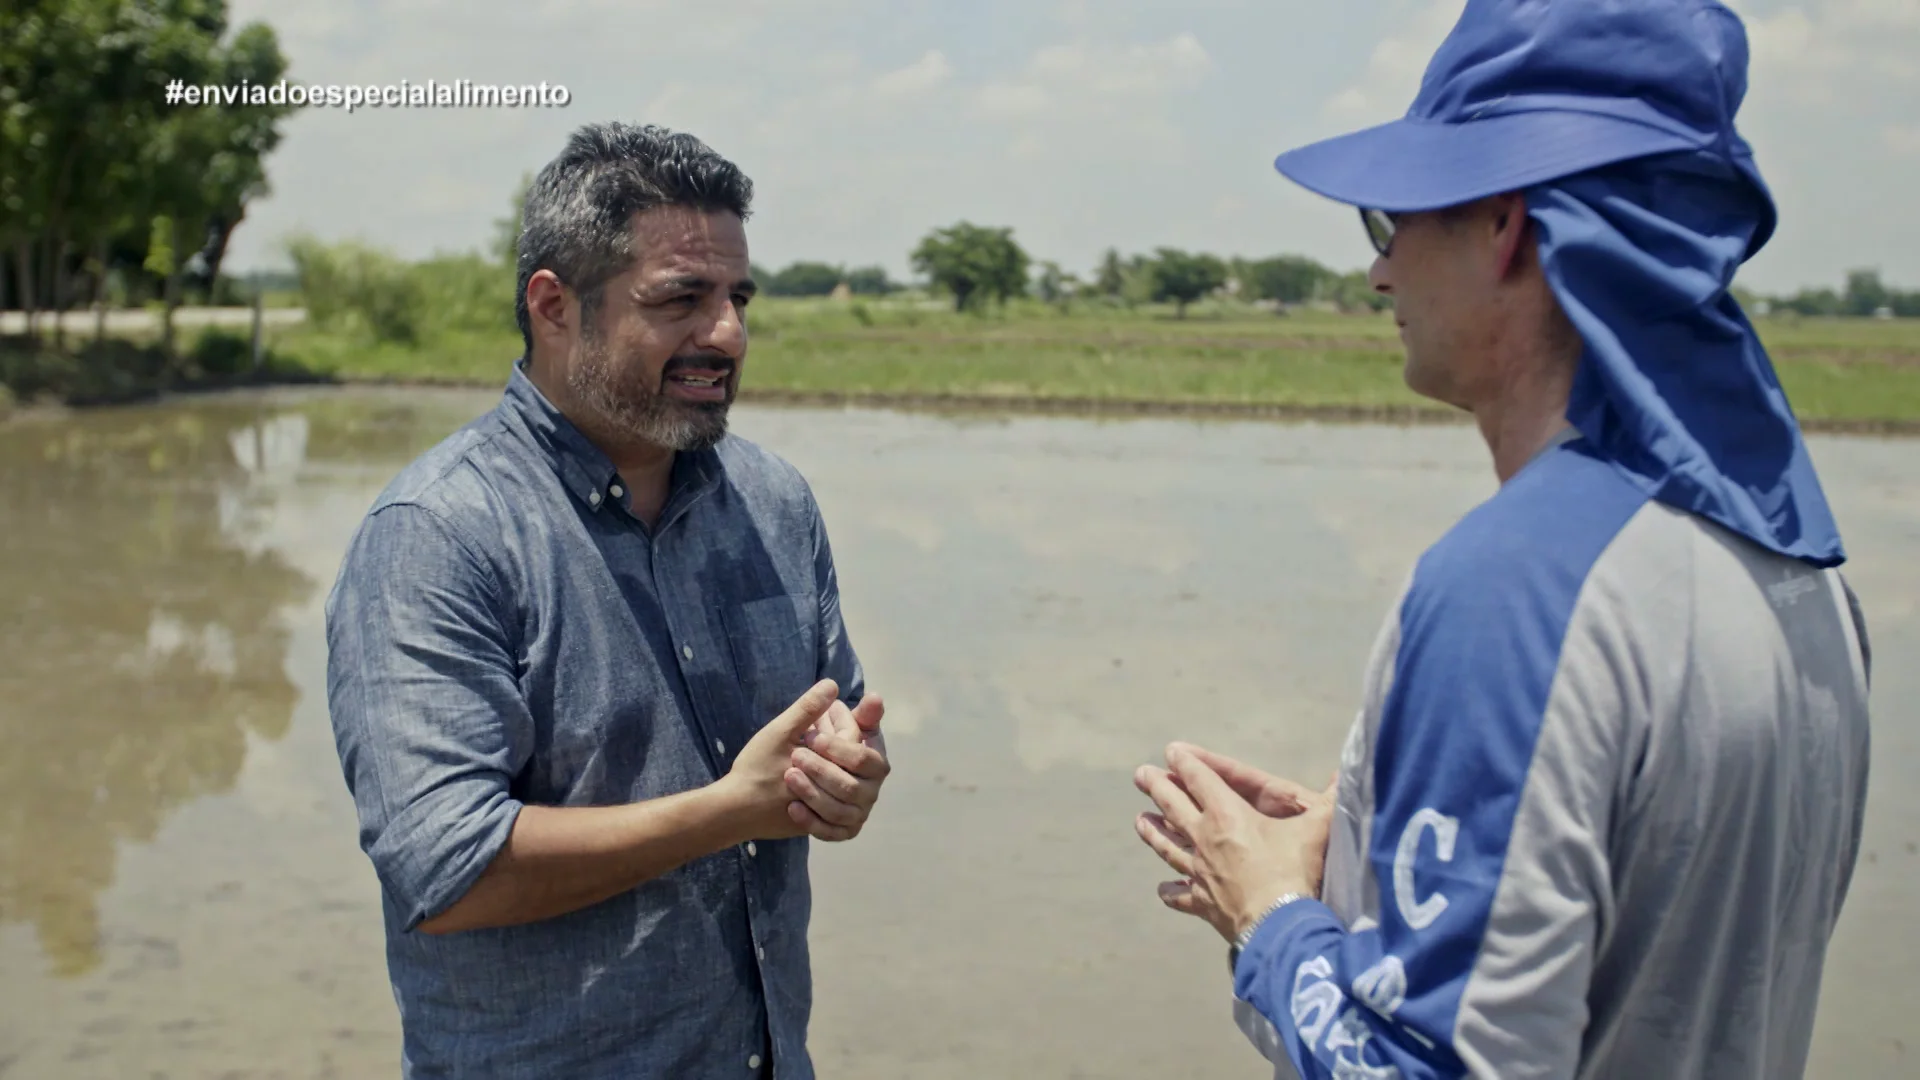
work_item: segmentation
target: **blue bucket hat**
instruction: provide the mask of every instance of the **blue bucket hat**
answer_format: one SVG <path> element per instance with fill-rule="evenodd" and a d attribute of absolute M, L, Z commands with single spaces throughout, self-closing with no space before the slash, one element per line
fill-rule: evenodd
<path fill-rule="evenodd" d="M 1732 11 L 1712 0 L 1469 0 L 1458 24 L 1436 52 L 1405 118 L 1291 151 L 1274 162 L 1280 172 L 1309 190 L 1354 206 L 1410 213 L 1457 205 L 1627 160 L 1678 151 L 1701 151 L 1725 160 L 1763 195 L 1766 215 L 1752 238 L 1749 257 L 1771 238 L 1775 210 L 1748 145 L 1737 133 L 1733 119 L 1747 89 L 1748 46 L 1744 27 Z"/>
<path fill-rule="evenodd" d="M 1729 290 L 1738 267 L 1764 246 L 1777 225 L 1777 209 L 1734 119 L 1747 89 L 1748 42 L 1739 17 L 1715 0 L 1469 0 L 1460 21 L 1435 54 L 1413 106 L 1402 119 L 1281 154 L 1277 170 L 1310 190 L 1349 205 L 1398 212 L 1435 210 L 1507 192 L 1522 192 L 1538 236 L 1543 273 L 1585 345 L 1566 418 L 1611 464 L 1651 497 L 1716 522 L 1775 552 L 1822 567 L 1844 563 L 1844 549 L 1797 424 L 1762 344 Z"/>

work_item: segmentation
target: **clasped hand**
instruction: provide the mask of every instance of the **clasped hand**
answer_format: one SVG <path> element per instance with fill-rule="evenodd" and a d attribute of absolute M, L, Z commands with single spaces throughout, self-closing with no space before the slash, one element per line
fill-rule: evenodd
<path fill-rule="evenodd" d="M 1135 785 L 1155 802 L 1160 812 L 1143 812 L 1136 820 L 1136 833 L 1182 878 L 1159 885 L 1160 899 L 1170 908 L 1203 919 L 1230 942 L 1255 921 L 1277 899 L 1289 893 L 1319 896 L 1335 797 L 1334 786 L 1319 792 L 1191 744 L 1173 743 L 1166 749 L 1167 770 L 1144 764 L 1135 773 Z"/>
<path fill-rule="evenodd" d="M 853 710 L 837 699 L 838 689 L 833 680 L 821 680 L 758 732 L 741 751 L 724 781 L 748 814 L 744 827 L 753 839 L 775 839 L 806 835 L 829 841 L 849 840 L 861 831 L 891 769 L 879 727 L 885 708 L 879 696 L 869 694 Z"/>

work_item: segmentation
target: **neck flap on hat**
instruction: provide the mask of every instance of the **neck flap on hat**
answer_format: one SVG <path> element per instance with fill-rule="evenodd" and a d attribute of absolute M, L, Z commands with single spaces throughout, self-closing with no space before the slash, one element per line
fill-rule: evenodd
<path fill-rule="evenodd" d="M 1768 204 L 1748 179 L 1722 160 L 1701 152 L 1635 160 L 1531 188 L 1526 193 L 1547 280 L 1586 345 L 1569 401 L 1567 418 L 1600 453 L 1656 500 L 1707 518 L 1775 552 L 1824 568 L 1845 562 L 1843 545 L 1797 424 L 1758 335 L 1728 290 Z"/>

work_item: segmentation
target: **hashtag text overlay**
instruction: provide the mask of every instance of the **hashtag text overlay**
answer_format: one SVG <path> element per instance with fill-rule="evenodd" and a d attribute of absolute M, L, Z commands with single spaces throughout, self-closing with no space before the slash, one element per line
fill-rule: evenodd
<path fill-rule="evenodd" d="M 342 108 L 349 113 L 357 108 L 452 107 L 565 107 L 572 99 L 569 90 L 561 84 L 477 84 L 470 80 L 412 82 L 404 80 L 396 84 L 302 85 L 281 80 L 273 84 L 190 84 L 176 78 L 166 86 L 164 103 L 175 106 L 234 107 L 267 104 Z"/>

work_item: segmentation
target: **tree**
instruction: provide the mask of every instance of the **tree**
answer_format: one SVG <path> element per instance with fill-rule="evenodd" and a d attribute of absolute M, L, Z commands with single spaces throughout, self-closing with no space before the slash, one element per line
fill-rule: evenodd
<path fill-rule="evenodd" d="M 840 267 L 818 262 L 799 261 L 774 274 L 763 286 L 770 295 L 785 296 L 825 296 L 830 294 L 845 277 L 845 271 Z"/>
<path fill-rule="evenodd" d="M 1044 302 L 1057 307 L 1063 312 L 1067 310 L 1071 300 L 1083 287 L 1075 275 L 1063 271 L 1057 262 L 1044 260 L 1041 264 L 1041 271 L 1035 282 L 1035 294 Z"/>
<path fill-rule="evenodd" d="M 1378 312 L 1391 306 L 1391 300 L 1374 289 L 1365 271 L 1353 271 L 1336 278 L 1331 284 L 1329 295 L 1341 311 L 1351 313 L 1367 311 Z"/>
<path fill-rule="evenodd" d="M 911 255 L 914 269 L 927 275 L 936 287 L 946 289 L 954 296 L 956 311 L 976 311 L 989 298 L 1001 302 L 1026 291 L 1029 257 L 1012 238 L 1012 228 L 979 227 L 963 221 L 948 228 L 936 230 L 925 237 Z"/>
<path fill-rule="evenodd" d="M 494 235 L 491 251 L 494 258 L 505 266 L 517 272 L 519 238 L 523 228 L 525 204 L 534 178 L 532 172 L 524 173 L 511 201 L 511 210 L 507 217 L 495 219 L 493 223 Z"/>
<path fill-rule="evenodd" d="M 1177 317 L 1185 318 L 1187 306 L 1222 286 L 1227 278 L 1227 268 L 1220 258 L 1206 254 L 1193 254 L 1170 248 L 1159 248 L 1150 267 L 1153 301 L 1175 303 Z"/>
<path fill-rule="evenodd" d="M 1845 308 L 1847 314 L 1858 316 L 1871 316 L 1881 309 L 1891 307 L 1892 295 L 1882 281 L 1880 274 L 1877 270 L 1853 270 L 1846 275 Z"/>
<path fill-rule="evenodd" d="M 890 280 L 884 267 L 876 265 L 853 269 L 847 272 L 844 279 L 848 285 L 851 292 L 857 295 L 883 296 L 895 291 L 900 287 Z"/>
<path fill-rule="evenodd" d="M 266 191 L 262 159 L 278 142 L 277 124 L 289 106 L 243 103 L 223 107 L 165 106 L 162 91 L 175 78 L 191 85 L 251 83 L 263 93 L 287 68 L 271 30 L 261 23 L 244 27 L 226 45 L 227 13 L 224 0 L 11 0 L 0 8 L 0 254 L 13 256 L 14 290 L 25 310 L 69 305 L 75 269 L 91 275 L 96 302 L 112 264 L 137 273 L 142 264 L 164 265 L 169 312 L 165 333 L 171 344 L 171 314 L 188 274 L 214 282 L 231 235 L 249 201 Z"/>
<path fill-rule="evenodd" d="M 1117 299 L 1122 296 L 1126 285 L 1126 272 L 1120 256 L 1116 249 L 1109 248 L 1103 257 L 1094 282 L 1094 290 L 1101 295 Z"/>
<path fill-rule="evenodd" d="M 1283 255 L 1246 263 L 1243 272 L 1243 286 L 1252 297 L 1287 304 L 1300 304 L 1322 297 L 1338 279 L 1339 275 L 1316 261 L 1305 257 Z"/>

